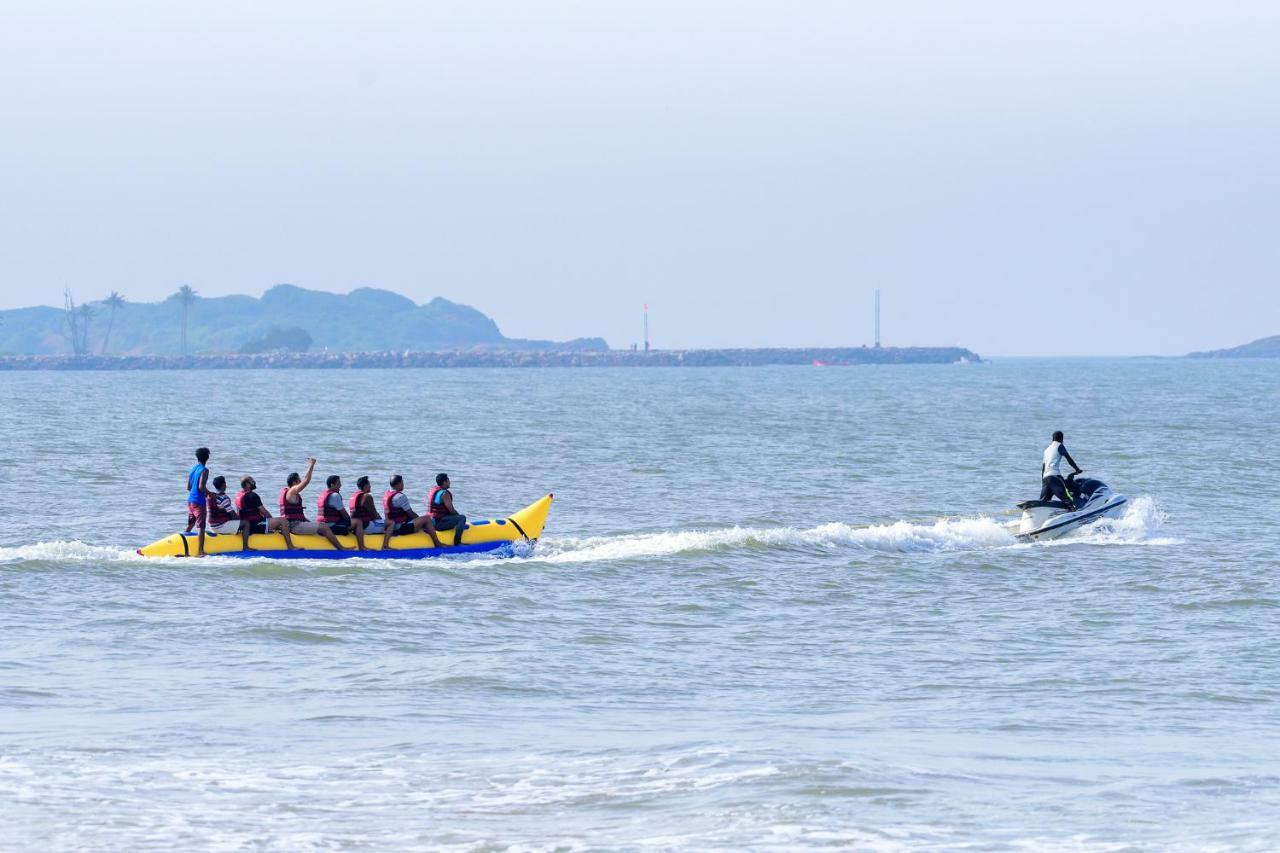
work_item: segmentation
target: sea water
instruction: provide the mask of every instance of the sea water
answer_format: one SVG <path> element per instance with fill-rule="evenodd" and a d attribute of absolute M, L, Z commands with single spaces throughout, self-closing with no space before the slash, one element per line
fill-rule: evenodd
<path fill-rule="evenodd" d="M 912 848 L 983 850 L 1275 849 L 1280 839 L 1280 489 L 1276 484 L 1280 362 L 1006 359 L 980 365 L 841 368 L 12 373 L 0 375 L 0 840 L 4 849 L 425 849 L 466 850 Z M 143 560 L 133 549 L 182 527 L 186 476 L 195 446 L 210 446 L 214 473 L 256 476 L 268 505 L 309 454 L 321 460 L 305 499 L 310 513 L 326 475 L 371 476 L 377 493 L 399 472 L 419 510 L 436 472 L 451 474 L 457 506 L 472 517 L 505 516 L 551 490 L 556 496 L 545 536 L 531 555 L 411 561 Z M 1053 544 L 1019 545 L 1006 530 L 1011 506 L 1038 495 L 1041 451 L 1056 428 L 1081 466 L 1132 499 L 1125 515 Z"/>

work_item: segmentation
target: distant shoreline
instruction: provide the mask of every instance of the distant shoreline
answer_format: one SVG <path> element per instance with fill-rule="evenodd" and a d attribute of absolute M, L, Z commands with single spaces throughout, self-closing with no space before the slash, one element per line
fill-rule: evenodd
<path fill-rule="evenodd" d="M 538 367 L 700 367 L 792 365 L 845 366 L 888 364 L 937 364 L 976 363 L 983 361 L 975 352 L 959 347 L 857 348 L 789 348 L 634 351 L 483 351 L 423 352 L 208 354 L 190 356 L 34 355 L 0 355 L 0 371 L 62 370 L 89 371 L 206 369 L 338 369 L 405 368 Z"/>
<path fill-rule="evenodd" d="M 1217 359 L 1280 358 L 1280 335 L 1259 339 L 1243 345 L 1229 348 L 1189 353 L 1187 357 L 1195 359 Z"/>

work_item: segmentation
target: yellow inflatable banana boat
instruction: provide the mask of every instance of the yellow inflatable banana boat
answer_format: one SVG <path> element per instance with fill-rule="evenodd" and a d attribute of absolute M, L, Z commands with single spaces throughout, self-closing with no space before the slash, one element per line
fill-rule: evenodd
<path fill-rule="evenodd" d="M 382 534 L 365 534 L 366 550 L 336 550 L 319 535 L 293 535 L 294 550 L 287 549 L 282 534 L 255 534 L 250 536 L 250 550 L 244 550 L 240 534 L 206 534 L 205 551 L 211 556 L 284 559 L 337 559 L 354 557 L 371 558 L 414 559 L 457 554 L 510 550 L 515 542 L 539 539 L 543 530 L 554 495 L 549 494 L 504 519 L 483 519 L 468 521 L 463 530 L 460 544 L 447 544 L 439 548 L 434 547 L 429 536 L 423 533 L 392 537 L 386 550 L 382 549 Z M 197 551 L 198 533 L 176 533 L 137 550 L 138 554 L 150 557 L 181 557 L 194 555 Z M 339 543 L 350 546 L 356 545 L 354 535 L 338 536 Z M 442 542 L 453 543 L 455 534 L 452 530 L 439 533 Z"/>

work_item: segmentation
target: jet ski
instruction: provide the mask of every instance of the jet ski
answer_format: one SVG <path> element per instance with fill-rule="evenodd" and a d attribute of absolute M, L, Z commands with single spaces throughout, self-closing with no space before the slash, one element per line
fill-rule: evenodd
<path fill-rule="evenodd" d="M 1066 478 L 1067 489 L 1074 503 L 1074 507 L 1061 501 L 1023 501 L 1016 506 L 1023 511 L 1021 519 L 1013 524 L 1015 537 L 1023 541 L 1038 541 L 1056 538 L 1103 518 L 1119 516 L 1129 499 L 1117 493 L 1100 480 L 1088 478 L 1077 479 L 1074 473 Z"/>

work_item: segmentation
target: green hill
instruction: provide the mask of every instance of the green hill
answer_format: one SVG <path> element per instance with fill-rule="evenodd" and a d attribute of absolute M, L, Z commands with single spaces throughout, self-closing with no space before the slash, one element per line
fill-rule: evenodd
<path fill-rule="evenodd" d="M 312 349 L 345 352 L 475 350 L 607 350 L 607 343 L 599 337 L 562 342 L 505 338 L 492 319 L 473 308 L 438 297 L 423 305 L 390 291 L 362 287 L 346 295 L 314 291 L 282 283 L 267 290 L 261 298 L 239 295 L 209 298 L 197 296 L 188 309 L 187 339 L 189 353 L 235 352 L 254 341 L 269 340 L 282 329 L 304 330 L 312 341 Z M 126 303 L 115 311 L 114 320 L 105 302 L 91 302 L 87 352 L 99 354 L 110 322 L 109 354 L 168 355 L 181 353 L 183 307 L 177 294 L 157 303 Z M 0 311 L 0 352 L 23 354 L 66 354 L 71 352 L 65 310 L 48 306 Z"/>
<path fill-rule="evenodd" d="M 1280 335 L 1257 339 L 1252 342 L 1232 348 L 1192 353 L 1188 357 L 1195 358 L 1280 358 Z"/>

